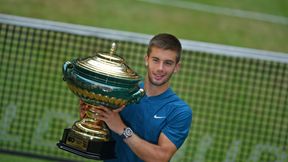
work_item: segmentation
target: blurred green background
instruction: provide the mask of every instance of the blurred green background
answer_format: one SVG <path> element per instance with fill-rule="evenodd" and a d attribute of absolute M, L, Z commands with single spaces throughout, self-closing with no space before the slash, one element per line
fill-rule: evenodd
<path fill-rule="evenodd" d="M 167 32 L 172 33 L 184 39 L 208 42 L 222 44 L 260 49 L 284 52 L 288 52 L 288 0 L 243 0 L 239 1 L 233 0 L 220 0 L 216 1 L 210 0 L 183 0 L 179 1 L 131 0 L 69 0 L 50 0 L 46 1 L 36 0 L 0 0 L 0 13 L 58 21 L 120 30 L 134 32 L 144 33 L 153 35 L 160 32 Z M 272 15 L 284 19 L 284 23 L 270 22 L 251 19 L 255 15 L 255 11 L 262 18 L 273 19 Z M 240 11 L 248 16 L 246 17 L 228 16 Z M 216 13 L 211 13 L 215 10 L 221 12 L 226 12 L 226 14 Z"/>
<path fill-rule="evenodd" d="M 244 47 L 274 51 L 283 52 L 288 53 L 288 25 L 284 23 L 273 22 L 265 20 L 257 20 L 247 17 L 241 17 L 233 16 L 232 13 L 239 11 L 253 15 L 254 12 L 259 13 L 264 17 L 274 16 L 282 18 L 287 21 L 288 11 L 288 4 L 287 0 L 244 0 L 240 1 L 230 0 L 221 0 L 217 1 L 207 0 L 182 0 L 177 2 L 185 2 L 187 7 L 179 7 L 179 3 L 173 3 L 176 1 L 166 1 L 170 4 L 161 3 L 164 1 L 141 1 L 123 0 L 119 1 L 115 0 L 108 1 L 102 0 L 64 0 L 60 1 L 52 0 L 47 1 L 33 0 L 0 0 L 0 13 L 28 17 L 85 25 L 147 34 L 153 34 L 161 32 L 167 32 L 172 33 L 183 39 Z M 42 161 L 38 159 L 32 159 L 0 154 L 0 161 Z M 211 12 L 202 10 L 200 5 L 197 9 L 197 5 L 201 4 L 208 9 L 222 9 L 231 13 L 231 17 L 225 14 Z M 195 9 L 188 8 L 191 4 Z M 254 11 L 252 13 L 245 11 Z M 214 97 L 219 99 L 219 96 Z"/>

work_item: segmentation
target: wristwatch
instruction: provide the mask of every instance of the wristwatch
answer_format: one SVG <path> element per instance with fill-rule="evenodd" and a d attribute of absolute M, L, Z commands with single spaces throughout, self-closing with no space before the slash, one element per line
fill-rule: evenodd
<path fill-rule="evenodd" d="M 120 136 L 123 138 L 121 139 L 126 139 L 132 136 L 133 134 L 133 132 L 131 128 L 127 127 L 125 128 L 124 129 L 124 130 L 122 134 Z"/>

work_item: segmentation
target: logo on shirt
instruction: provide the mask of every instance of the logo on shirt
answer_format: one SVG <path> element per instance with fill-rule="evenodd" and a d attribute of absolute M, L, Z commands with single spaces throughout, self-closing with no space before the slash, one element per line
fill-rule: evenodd
<path fill-rule="evenodd" d="M 160 116 L 154 115 L 154 119 L 162 119 L 167 117 L 164 116 Z"/>

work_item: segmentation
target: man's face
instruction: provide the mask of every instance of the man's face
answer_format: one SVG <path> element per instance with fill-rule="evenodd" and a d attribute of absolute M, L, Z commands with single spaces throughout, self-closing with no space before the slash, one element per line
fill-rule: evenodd
<path fill-rule="evenodd" d="M 149 56 L 145 56 L 145 60 L 147 65 L 148 80 L 149 78 L 150 83 L 156 86 L 161 86 L 167 84 L 173 73 L 177 72 L 179 68 L 179 64 L 177 63 L 176 62 L 176 52 L 171 50 L 165 50 L 160 48 L 154 47 L 152 47 L 151 52 Z"/>

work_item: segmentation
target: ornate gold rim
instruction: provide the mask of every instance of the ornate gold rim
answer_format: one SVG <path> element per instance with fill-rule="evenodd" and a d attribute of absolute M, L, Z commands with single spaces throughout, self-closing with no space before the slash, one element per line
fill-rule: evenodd
<path fill-rule="evenodd" d="M 114 97 L 104 96 L 100 94 L 96 94 L 92 92 L 88 92 L 88 91 L 77 87 L 69 83 L 67 84 L 70 90 L 75 93 L 81 96 L 84 96 L 90 99 L 95 100 L 101 102 L 112 104 L 120 107 L 127 104 L 127 100 L 121 99 L 122 98 L 117 99 Z"/>

